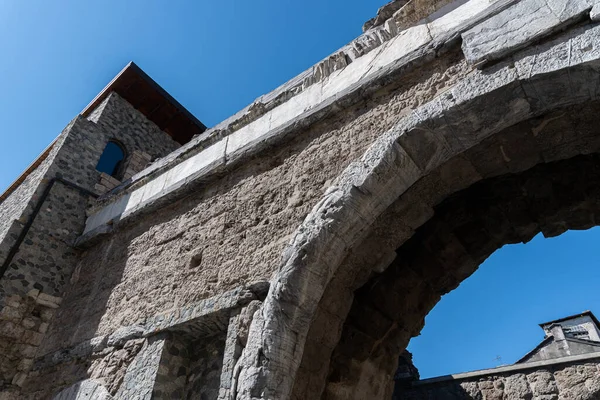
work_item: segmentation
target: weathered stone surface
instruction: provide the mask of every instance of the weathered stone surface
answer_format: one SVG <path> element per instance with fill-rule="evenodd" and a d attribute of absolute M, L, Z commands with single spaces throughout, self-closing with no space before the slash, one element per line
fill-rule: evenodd
<path fill-rule="evenodd" d="M 41 399 L 85 379 L 93 378 L 117 398 L 205 396 L 220 399 L 390 398 L 399 354 L 424 325 L 424 317 L 439 299 L 472 273 L 485 258 L 503 244 L 530 240 L 538 231 L 549 237 L 571 229 L 587 229 L 600 221 L 597 159 L 600 143 L 597 132 L 600 51 L 598 27 L 583 20 L 591 5 L 585 2 L 472 0 L 429 6 L 442 7 L 415 25 L 400 19 L 402 10 L 430 9 L 425 2 L 411 1 L 345 48 L 223 124 L 137 174 L 97 202 L 66 191 L 51 193 L 54 202 L 71 206 L 79 212 L 45 213 L 43 224 L 31 227 L 31 235 L 52 238 L 52 245 L 21 254 L 1 286 L 19 289 L 6 297 L 0 317 L 1 350 L 11 353 L 11 362 L 0 366 L 8 393 L 21 384 L 23 395 Z M 594 395 L 596 383 L 592 368 L 583 364 L 576 372 L 522 373 L 454 383 L 444 390 L 454 397 L 465 394 L 474 398 L 522 398 Z M 136 120 L 134 138 L 146 131 L 159 134 L 117 97 L 111 97 L 88 119 L 75 119 L 68 134 L 83 139 L 101 126 L 102 114 L 114 107 L 119 118 L 108 118 L 103 129 L 121 134 L 120 119 Z M 99 175 L 85 167 L 79 176 L 69 162 L 65 173 L 93 189 Z M 496 64 L 473 70 L 467 65 L 485 53 L 497 58 Z M 85 235 L 72 246 L 82 228 L 88 202 L 93 203 Z M 139 149 L 148 155 L 169 145 L 157 139 L 157 148 Z M 5 224 L 8 232 L 23 226 L 21 220 Z M 138 156 L 131 167 L 141 166 L 149 157 Z M 463 50 L 456 39 L 466 31 Z M 34 260 L 35 267 L 28 272 L 27 260 Z M 92 151 L 83 151 L 89 165 Z M 490 32 L 500 38 L 489 42 Z"/>
<path fill-rule="evenodd" d="M 472 377 L 461 377 L 461 374 L 442 380 L 426 380 L 397 389 L 393 399 L 423 400 L 428 399 L 516 399 L 547 400 L 570 399 L 595 399 L 600 392 L 597 360 L 556 364 L 534 368 L 524 368 L 520 371 L 493 374 L 493 370 L 483 371 Z M 564 387 L 556 386 L 559 381 L 565 382 Z"/>
<path fill-rule="evenodd" d="M 113 398 L 103 386 L 91 380 L 85 380 L 74 385 L 62 391 L 53 397 L 53 400 L 112 400 Z"/>
<path fill-rule="evenodd" d="M 593 6 L 590 12 L 590 19 L 595 22 L 596 22 L 600 21 L 600 4 L 596 2 Z"/>
<path fill-rule="evenodd" d="M 547 2 L 538 0 L 523 0 L 516 3 L 512 6 L 476 26 L 463 34 L 463 50 L 468 61 L 473 64 L 500 59 L 510 53 L 553 33 L 560 31 L 565 25 L 575 23 L 577 19 L 582 19 L 592 8 L 592 0 L 552 0 Z"/>
<path fill-rule="evenodd" d="M 109 139 L 118 140 L 129 150 L 138 149 L 152 157 L 163 155 L 177 148 L 178 144 L 121 98 L 113 92 L 87 120 L 80 116 L 74 119 L 40 158 L 37 165 L 15 189 L 4 194 L 5 198 L 0 202 L 0 260 L 3 264 L 0 285 L 0 304 L 4 318 L 2 324 L 10 317 L 14 328 L 8 323 L 0 330 L 14 337 L 3 336 L 2 341 L 8 345 L 0 351 L 4 361 L 0 364 L 0 381 L 21 383 L 25 378 L 30 362 L 19 363 L 19 356 L 25 352 L 32 358 L 42 341 L 55 311 L 60 308 L 64 291 L 73 282 L 76 259 L 81 253 L 72 246 L 84 227 L 88 204 L 96 196 L 96 185 L 100 180 L 115 182 L 95 169 L 99 157 Z M 19 376 L 14 375 L 18 371 L 22 371 Z"/>
<path fill-rule="evenodd" d="M 513 0 L 497 0 L 491 3 L 486 0 L 470 0 L 469 2 L 441 10 L 429 20 L 401 31 L 396 31 L 384 39 L 375 40 L 377 48 L 384 41 L 389 43 L 375 51 L 362 54 L 368 46 L 360 45 L 361 53 L 351 64 L 336 70 L 325 80 L 309 87 L 293 97 L 240 126 L 218 141 L 207 143 L 197 149 L 188 151 L 184 160 L 174 158 L 160 162 L 146 171 L 147 176 L 138 176 L 124 192 L 115 193 L 121 198 L 114 198 L 87 221 L 86 234 L 80 244 L 106 230 L 105 224 L 114 225 L 117 221 L 134 218 L 139 211 L 158 207 L 168 201 L 169 196 L 180 197 L 185 190 L 190 190 L 194 181 L 203 181 L 226 170 L 236 167 L 238 163 L 269 147 L 274 142 L 284 140 L 292 131 L 313 123 L 325 117 L 343 101 L 349 106 L 363 98 L 365 90 L 375 90 L 380 87 L 379 81 L 387 75 L 411 66 L 414 62 L 425 62 L 433 54 L 475 23 L 503 8 Z M 406 5 L 416 6 L 414 1 Z"/>

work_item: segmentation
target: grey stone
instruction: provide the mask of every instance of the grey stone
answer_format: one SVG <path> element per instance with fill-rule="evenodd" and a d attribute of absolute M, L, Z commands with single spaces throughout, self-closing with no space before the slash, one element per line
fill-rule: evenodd
<path fill-rule="evenodd" d="M 97 382 L 88 379 L 78 383 L 62 391 L 54 396 L 52 400 L 112 400 L 113 398 L 109 393 L 107 389 Z"/>
<path fill-rule="evenodd" d="M 590 11 L 590 19 L 595 22 L 596 22 L 600 21 L 600 3 L 595 3 Z"/>
<path fill-rule="evenodd" d="M 125 344 L 129 340 L 141 338 L 144 334 L 144 326 L 127 326 L 119 329 L 113 333 L 109 336 L 107 342 L 108 346 L 121 346 Z"/>
<path fill-rule="evenodd" d="M 463 34 L 463 49 L 466 59 L 472 64 L 478 64 L 485 61 L 497 60 L 546 36 L 563 29 L 565 25 L 576 22 L 577 18 L 581 18 L 593 7 L 589 0 L 552 0 L 547 2 L 543 0 L 523 0 L 516 3 L 505 10 L 481 23 Z"/>
<path fill-rule="evenodd" d="M 548 236 L 597 224 L 596 154 L 600 146 L 596 129 L 599 67 L 598 27 L 583 20 L 590 6 L 582 1 L 521 2 L 473 0 L 444 7 L 421 23 L 401 29 L 390 22 L 377 27 L 300 76 L 181 149 L 176 149 L 95 202 L 62 189 L 51 193 L 54 202 L 78 212 L 45 213 L 43 223 L 33 228 L 23 248 L 35 249 L 18 258 L 1 287 L 8 309 L 2 315 L 15 319 L 28 312 L 26 327 L 52 321 L 45 336 L 7 323 L 2 331 L 15 343 L 20 336 L 33 343 L 12 349 L 23 369 L 39 354 L 22 389 L 43 397 L 89 374 L 119 398 L 206 396 L 223 399 L 356 398 L 389 398 L 397 356 L 424 325 L 424 316 L 442 296 L 471 274 L 499 245 L 528 240 L 540 231 Z M 591 372 L 596 359 L 578 359 L 579 376 L 566 365 L 550 377 L 506 368 L 481 375 L 466 375 L 443 386 L 443 396 L 482 398 L 548 396 L 579 397 L 599 386 Z M 91 164 L 107 134 L 137 137 L 162 135 L 117 96 L 111 96 L 88 119 L 76 118 L 66 136 L 76 138 L 65 157 L 62 172 L 92 190 L 98 177 Z M 0 222 L 11 239 L 23 225 L 20 198 L 36 195 L 26 183 L 6 204 L 6 212 L 19 218 Z M 33 288 L 46 295 L 64 298 L 34 315 L 32 298 L 25 296 Z M 471 70 L 458 47 L 458 34 L 470 28 L 464 43 L 467 59 L 476 63 L 485 52 L 498 62 Z M 170 151 L 169 141 L 157 137 L 138 146 L 153 157 Z M 72 247 L 88 211 L 88 223 L 86 249 Z M 508 183 L 507 173 L 526 180 L 527 188 Z M 7 373 L 3 380 L 22 384 L 26 375 Z M 136 156 L 130 167 L 139 168 L 149 157 Z M 31 182 L 45 179 L 41 169 L 30 174 Z M 105 177 L 101 186 L 107 189 L 117 183 Z M 482 198 L 494 201 L 484 213 Z M 3 241 L 0 250 L 6 254 L 11 242 Z M 435 388 L 427 387 L 427 395 L 434 398 Z M 472 194 L 483 186 L 486 196 Z M 567 174 L 577 164 L 579 175 Z M 83 162 L 91 168 L 71 168 Z M 53 239 L 35 242 L 43 234 Z"/>

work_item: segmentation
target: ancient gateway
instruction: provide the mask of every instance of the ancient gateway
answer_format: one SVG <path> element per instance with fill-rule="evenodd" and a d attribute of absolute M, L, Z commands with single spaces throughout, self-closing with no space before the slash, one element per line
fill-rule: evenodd
<path fill-rule="evenodd" d="M 540 231 L 547 237 L 600 224 L 600 28 L 596 0 L 398 0 L 383 7 L 358 39 L 210 130 L 132 63 L 126 67 L 0 197 L 0 399 L 391 399 L 400 355 L 424 324 L 424 317 L 444 294 L 454 289 L 501 245 L 528 241 Z M 593 356 L 547 366 L 531 363 L 532 371 L 485 380 L 453 383 L 466 399 L 600 399 L 599 357 Z"/>

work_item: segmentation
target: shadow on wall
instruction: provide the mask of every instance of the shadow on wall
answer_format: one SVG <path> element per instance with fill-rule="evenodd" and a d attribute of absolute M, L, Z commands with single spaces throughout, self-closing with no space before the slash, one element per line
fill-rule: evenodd
<path fill-rule="evenodd" d="M 325 136 L 334 136 L 343 125 L 334 115 L 334 121 L 324 120 L 290 141 L 286 146 L 261 158 L 257 158 L 213 182 L 200 182 L 197 191 L 148 215 L 140 215 L 134 222 L 121 227 L 114 233 L 85 250 L 71 281 L 72 285 L 54 319 L 38 357 L 47 356 L 59 351 L 71 348 L 100 335 L 109 334 L 121 326 L 131 326 L 147 317 L 209 297 L 246 283 L 232 276 L 230 282 L 220 283 L 217 275 L 224 262 L 236 262 L 237 254 L 231 254 L 232 249 L 239 251 L 260 240 L 272 244 L 275 232 L 283 237 L 296 227 L 313 206 L 308 200 L 297 205 L 291 217 L 277 207 L 285 209 L 293 192 L 313 190 L 315 199 L 321 194 L 307 186 L 315 184 L 309 180 L 296 178 L 306 168 L 315 169 L 314 178 L 323 180 L 319 186 L 345 168 L 345 164 L 334 165 L 325 172 L 313 163 L 306 163 L 302 158 L 312 158 L 316 147 L 314 142 L 326 140 Z M 90 377 L 90 366 L 82 360 L 66 368 L 60 365 L 49 369 L 34 369 L 24 390 L 28 392 L 52 391 Z M 105 383 L 112 394 L 118 378 L 128 366 L 121 360 L 118 372 L 113 371 Z M 353 120 L 370 109 L 362 105 L 345 117 L 347 121 Z M 369 143 L 365 140 L 362 144 L 354 143 L 351 155 L 361 154 Z M 290 182 L 289 188 L 264 184 L 274 182 Z M 277 265 L 268 265 L 264 274 L 269 275 Z M 290 219 L 289 226 L 282 226 L 281 218 Z M 243 246 L 235 246 L 233 239 L 239 239 Z M 269 228 L 270 235 L 258 234 Z M 281 250 L 276 248 L 277 259 Z M 350 162 L 351 156 L 343 160 Z M 251 229 L 245 227 L 252 222 Z M 251 214 L 254 220 L 247 219 Z"/>

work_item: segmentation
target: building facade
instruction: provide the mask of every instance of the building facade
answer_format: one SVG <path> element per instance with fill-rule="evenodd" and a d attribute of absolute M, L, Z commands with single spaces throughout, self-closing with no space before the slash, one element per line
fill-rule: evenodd
<path fill-rule="evenodd" d="M 438 300 L 472 274 L 487 257 L 504 244 L 526 242 L 540 232 L 550 238 L 571 229 L 587 229 L 600 224 L 600 135 L 597 130 L 600 105 L 600 45 L 599 8 L 594 0 L 397 0 L 383 7 L 357 39 L 210 130 L 132 63 L 125 68 L 0 197 L 0 337 L 0 399 L 121 399 L 180 398 L 231 399 L 391 399 L 399 356 L 424 325 L 424 318 Z M 598 398 L 595 361 L 578 359 L 572 367 L 586 378 L 569 379 L 577 394 L 568 385 L 558 394 L 535 390 L 521 398 Z M 576 328 L 560 325 L 565 338 L 560 346 L 594 340 L 578 335 Z M 488 394 L 473 391 L 472 398 L 500 398 L 493 383 Z M 544 344 L 531 360 L 555 353 Z"/>

